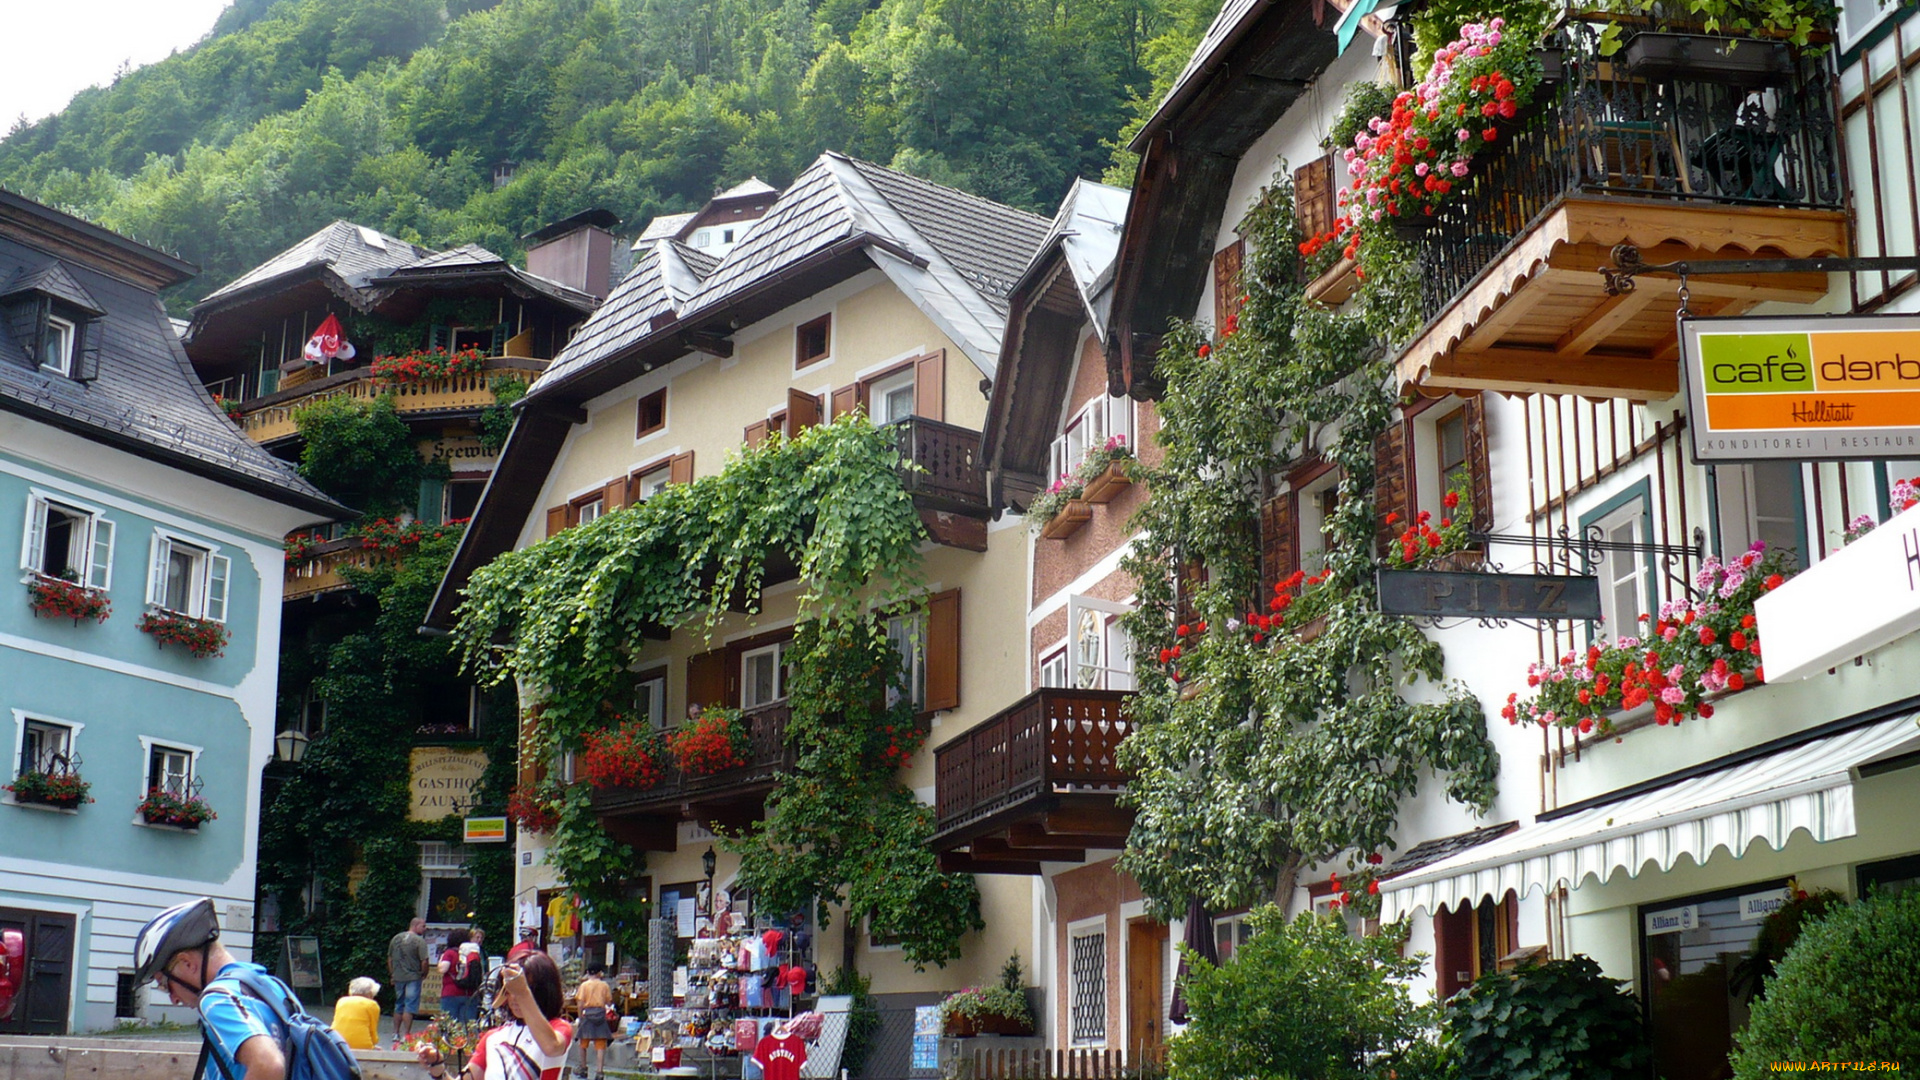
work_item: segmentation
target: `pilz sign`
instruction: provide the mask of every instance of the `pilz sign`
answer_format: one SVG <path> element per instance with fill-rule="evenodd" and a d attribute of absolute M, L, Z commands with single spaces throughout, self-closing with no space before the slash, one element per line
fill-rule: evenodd
<path fill-rule="evenodd" d="M 1698 462 L 1776 460 L 1920 458 L 1920 317 L 1908 315 L 1816 316 L 1685 318 L 1680 330 L 1694 460 Z"/>
<path fill-rule="evenodd" d="M 1398 615 L 1523 620 L 1593 620 L 1601 617 L 1598 578 L 1590 576 L 1492 574 L 1488 573 L 1384 570 L 1376 571 L 1381 613 Z"/>

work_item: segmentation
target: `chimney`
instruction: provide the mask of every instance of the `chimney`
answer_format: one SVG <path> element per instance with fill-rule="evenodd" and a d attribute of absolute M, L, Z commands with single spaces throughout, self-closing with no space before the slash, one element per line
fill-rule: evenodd
<path fill-rule="evenodd" d="M 594 208 L 555 222 L 522 237 L 527 244 L 526 267 L 529 272 L 544 277 L 602 300 L 609 294 L 612 282 L 613 230 L 619 223 L 618 217 L 606 209 Z"/>

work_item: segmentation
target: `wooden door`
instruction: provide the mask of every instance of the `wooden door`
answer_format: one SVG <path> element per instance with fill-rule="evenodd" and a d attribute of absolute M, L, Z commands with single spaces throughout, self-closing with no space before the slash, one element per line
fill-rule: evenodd
<path fill-rule="evenodd" d="M 1136 920 L 1128 923 L 1126 1022 L 1126 1046 L 1129 1063 L 1159 1062 L 1164 1051 L 1165 1002 L 1163 996 L 1165 984 L 1165 961 L 1168 949 L 1168 926 L 1147 920 Z"/>
<path fill-rule="evenodd" d="M 16 934 L 22 952 L 11 973 L 15 989 L 6 1016 L 0 1019 L 0 1032 L 40 1035 L 65 1034 L 68 1030 L 73 971 L 76 919 L 73 915 L 0 908 L 0 932 Z"/>

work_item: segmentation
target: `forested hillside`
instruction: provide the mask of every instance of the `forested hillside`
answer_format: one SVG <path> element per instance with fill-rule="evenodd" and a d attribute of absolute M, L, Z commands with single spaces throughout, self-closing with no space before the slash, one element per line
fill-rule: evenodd
<path fill-rule="evenodd" d="M 781 186 L 824 149 L 838 149 L 1046 213 L 1076 176 L 1099 177 L 1125 156 L 1117 148 L 1184 64 L 1220 0 L 280 0 L 239 0 L 197 47 L 78 96 L 64 113 L 14 130 L 0 145 L 0 184 L 173 251 L 204 268 L 173 302 L 179 308 L 337 216 L 435 246 L 473 241 L 512 254 L 522 232 L 593 205 L 632 221 L 697 206 L 716 190 L 753 174 Z M 511 163 L 511 180 L 496 188 L 496 166 Z"/>

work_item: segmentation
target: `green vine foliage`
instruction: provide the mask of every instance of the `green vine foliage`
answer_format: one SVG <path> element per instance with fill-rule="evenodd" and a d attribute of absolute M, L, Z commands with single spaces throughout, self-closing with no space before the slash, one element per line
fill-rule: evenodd
<path fill-rule="evenodd" d="M 1241 227 L 1250 241 L 1238 327 L 1210 337 L 1202 326 L 1173 324 L 1158 361 L 1167 387 L 1159 402 L 1164 458 L 1147 476 L 1153 496 L 1135 519 L 1143 535 L 1123 565 L 1139 584 L 1141 603 L 1125 622 L 1143 658 L 1179 644 L 1182 656 L 1168 665 L 1143 664 L 1133 711 L 1137 731 L 1120 748 L 1137 817 L 1120 866 L 1138 880 L 1156 916 L 1177 916 L 1195 894 L 1216 910 L 1288 896 L 1300 864 L 1381 851 L 1389 845 L 1400 808 L 1430 770 L 1443 778 L 1448 796 L 1483 810 L 1492 800 L 1499 765 L 1479 702 L 1459 684 L 1443 684 L 1442 650 L 1408 622 L 1379 614 L 1374 585 L 1373 447 L 1396 403 L 1382 342 L 1407 331 L 1410 274 L 1384 273 L 1361 291 L 1357 313 L 1333 313 L 1306 302 L 1299 280 L 1293 194 L 1282 172 Z M 1316 639 L 1253 643 L 1238 621 L 1260 591 L 1257 513 L 1278 468 L 1315 448 L 1340 469 L 1338 508 L 1329 524 L 1327 627 Z M 1208 632 L 1176 636 L 1175 581 L 1197 564 L 1208 572 L 1193 597 Z M 1432 685 L 1416 702 L 1402 692 L 1421 680 Z"/>
<path fill-rule="evenodd" d="M 514 422 L 511 405 L 524 396 L 529 387 L 527 380 L 514 376 L 503 376 L 491 380 L 490 387 L 494 395 L 494 403 L 481 411 L 477 423 L 482 448 L 490 455 L 498 454 L 504 447 Z"/>
<path fill-rule="evenodd" d="M 718 475 L 666 488 L 644 503 L 616 511 L 529 548 L 503 555 L 473 575 L 453 636 L 471 670 L 513 676 L 541 704 L 525 751 L 548 754 L 621 720 L 605 703 L 621 701 L 648 627 L 710 630 L 730 607 L 756 608 L 770 560 L 780 557 L 798 568 L 804 585 L 794 646 L 788 736 L 798 762 L 769 798 L 768 823 L 728 841 L 743 857 L 741 876 L 772 909 L 795 909 L 813 901 L 846 904 L 852 918 L 869 917 L 880 932 L 897 932 L 914 963 L 941 963 L 957 955 L 960 935 L 979 925 L 977 893 L 970 877 L 941 873 L 928 849 L 932 816 L 899 781 L 897 767 L 879 763 L 888 728 L 912 724 L 902 707 L 882 704 L 900 674 L 876 616 L 908 610 L 924 589 L 918 574 L 923 527 L 901 480 L 902 463 L 891 432 L 854 415 L 743 451 Z M 638 915 L 624 900 L 627 880 L 643 865 L 641 854 L 599 835 L 585 791 L 568 792 L 550 856 L 596 920 L 616 924 Z"/>
<path fill-rule="evenodd" d="M 419 483 L 428 470 L 415 449 L 416 439 L 388 395 L 362 400 L 344 396 L 325 398 L 295 410 L 293 417 L 303 439 L 300 473 L 335 498 L 369 516 L 382 516 L 412 509 L 419 495 Z"/>
<path fill-rule="evenodd" d="M 345 327 L 349 341 L 353 343 L 361 363 L 370 363 L 375 357 L 399 355 L 429 347 L 432 326 L 492 327 L 498 315 L 498 302 L 485 298 L 434 297 L 428 301 L 420 317 L 410 322 L 400 323 L 379 316 L 351 314 L 347 317 Z"/>

